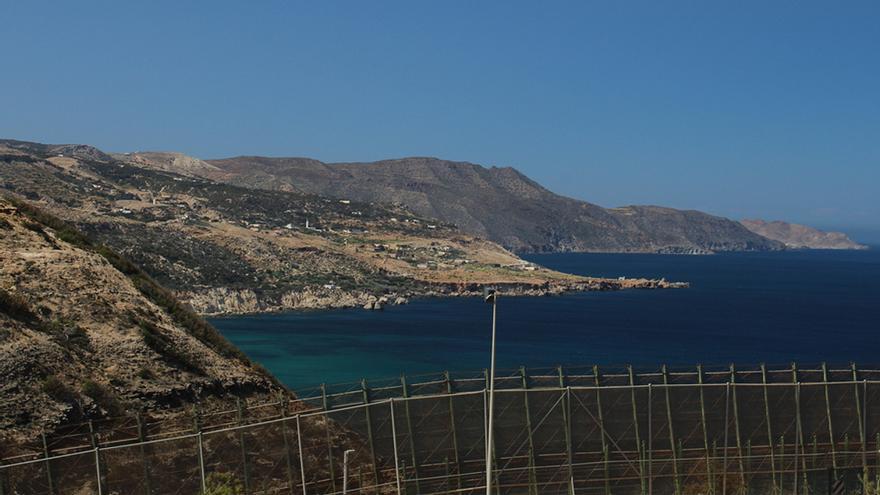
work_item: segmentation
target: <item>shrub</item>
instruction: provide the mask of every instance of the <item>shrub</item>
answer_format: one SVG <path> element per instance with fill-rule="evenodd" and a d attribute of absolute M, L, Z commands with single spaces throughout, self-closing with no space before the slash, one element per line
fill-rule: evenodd
<path fill-rule="evenodd" d="M 42 225 L 36 222 L 32 221 L 28 221 L 23 224 L 23 226 L 29 230 L 42 234 L 44 233 Z"/>
<path fill-rule="evenodd" d="M 207 477 L 205 495 L 240 495 L 244 493 L 243 486 L 232 473 L 224 473 L 216 472 L 211 474 Z"/>
<path fill-rule="evenodd" d="M 17 320 L 25 322 L 32 322 L 37 321 L 37 317 L 30 308 L 29 304 L 23 297 L 18 294 L 9 292 L 0 288 L 0 311 Z"/>
<path fill-rule="evenodd" d="M 108 415 L 119 415 L 122 409 L 114 395 L 101 385 L 91 380 L 86 380 L 81 387 L 82 394 L 92 399 L 98 406 L 107 411 Z"/>
<path fill-rule="evenodd" d="M 204 372 L 193 360 L 190 356 L 180 351 L 174 343 L 167 338 L 157 326 L 147 320 L 139 319 L 135 319 L 136 323 L 141 331 L 145 344 L 167 362 L 172 365 L 192 373 L 199 374 L 204 374 Z"/>
<path fill-rule="evenodd" d="M 75 394 L 60 380 L 55 376 L 48 376 L 42 383 L 41 387 L 43 392 L 55 401 L 69 404 L 75 402 L 76 398 Z"/>
<path fill-rule="evenodd" d="M 82 328 L 70 321 L 56 318 L 48 322 L 43 323 L 39 328 L 43 331 L 52 335 L 59 344 L 69 349 L 75 348 L 86 349 L 90 348 L 90 341 L 88 336 Z"/>

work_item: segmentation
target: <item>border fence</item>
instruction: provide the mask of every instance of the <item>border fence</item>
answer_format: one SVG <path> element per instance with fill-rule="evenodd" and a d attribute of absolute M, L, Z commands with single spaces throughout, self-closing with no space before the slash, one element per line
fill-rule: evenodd
<path fill-rule="evenodd" d="M 514 370 L 496 375 L 493 486 L 498 494 L 677 494 L 880 494 L 880 370 L 821 366 L 804 368 L 791 367 L 714 368 L 600 371 L 599 367 Z M 86 444 L 49 447 L 50 441 L 43 437 L 43 451 L 4 459 L 0 465 L 0 495 L 37 494 L 176 494 L 223 493 L 312 495 L 344 493 L 343 478 L 347 478 L 347 493 L 392 494 L 476 494 L 485 492 L 487 377 L 483 374 L 438 374 L 327 387 L 301 392 L 298 401 L 236 407 L 207 416 L 194 413 L 153 425 L 140 421 L 105 431 L 90 424 Z M 348 463 L 342 464 L 345 450 L 354 450 Z"/>

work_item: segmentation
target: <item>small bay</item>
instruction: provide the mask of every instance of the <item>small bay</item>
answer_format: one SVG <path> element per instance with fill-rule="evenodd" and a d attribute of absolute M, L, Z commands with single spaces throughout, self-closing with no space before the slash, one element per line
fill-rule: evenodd
<path fill-rule="evenodd" d="M 681 256 L 638 254 L 554 254 L 526 256 L 529 260 L 564 272 L 607 277 L 647 277 L 690 282 L 690 289 L 593 292 L 534 298 L 500 298 L 498 305 L 498 364 L 500 368 L 592 365 L 615 366 L 626 364 L 654 368 L 664 363 L 677 366 L 706 365 L 806 362 L 880 363 L 880 249 L 865 251 L 793 251 L 774 253 L 730 253 L 708 256 Z M 478 298 L 416 299 L 409 304 L 374 312 L 354 309 L 211 318 L 211 322 L 236 345 L 295 390 L 307 389 L 321 383 L 335 383 L 443 371 L 473 371 L 487 367 L 491 308 Z"/>

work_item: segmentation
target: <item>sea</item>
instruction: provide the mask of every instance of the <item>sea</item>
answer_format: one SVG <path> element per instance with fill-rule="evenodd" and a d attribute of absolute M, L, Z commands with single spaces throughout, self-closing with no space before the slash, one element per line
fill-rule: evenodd
<path fill-rule="evenodd" d="M 642 369 L 658 369 L 661 364 L 680 367 L 697 365 L 755 364 L 784 365 L 791 363 L 880 364 L 880 246 L 866 251 L 792 251 L 765 253 L 731 253 L 703 256 L 635 254 L 552 254 L 525 256 L 531 261 L 562 272 L 605 277 L 645 277 L 690 282 L 690 289 L 638 290 L 574 293 L 549 297 L 499 297 L 497 303 L 497 365 L 500 369 L 590 366 L 617 368 L 629 364 Z M 468 372 L 488 368 L 492 307 L 479 298 L 424 298 L 380 311 L 358 309 L 301 311 L 276 314 L 211 318 L 212 323 L 251 358 L 265 366 L 293 390 L 311 390 L 320 383 L 335 384 L 445 371 Z"/>

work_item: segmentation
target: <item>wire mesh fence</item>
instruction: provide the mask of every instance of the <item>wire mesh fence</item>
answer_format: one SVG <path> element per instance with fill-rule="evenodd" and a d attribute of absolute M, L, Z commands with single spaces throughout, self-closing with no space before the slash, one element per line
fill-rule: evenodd
<path fill-rule="evenodd" d="M 785 368 L 667 369 L 644 372 L 626 369 L 603 373 L 598 369 L 513 370 L 496 376 L 492 485 L 498 494 L 809 494 L 876 494 L 880 485 L 880 370 L 819 367 L 800 369 L 793 365 Z M 149 425 L 140 419 L 103 432 L 94 424 L 84 427 L 87 444 L 48 449 L 51 440 L 43 439 L 43 455 L 6 458 L 0 466 L 0 494 L 163 494 L 234 493 L 335 494 L 339 493 L 462 494 L 486 493 L 487 381 L 484 374 L 454 375 L 445 374 L 325 387 L 301 394 L 300 404 L 239 405 L 236 409 Z"/>

